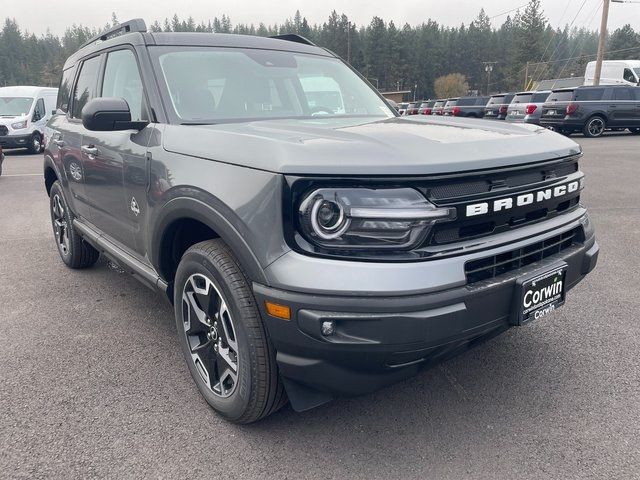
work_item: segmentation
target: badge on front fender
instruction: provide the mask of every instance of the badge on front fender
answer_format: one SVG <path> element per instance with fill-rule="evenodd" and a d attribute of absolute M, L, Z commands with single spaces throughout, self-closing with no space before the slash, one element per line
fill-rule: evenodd
<path fill-rule="evenodd" d="M 567 263 L 559 262 L 551 266 L 520 279 L 516 283 L 514 306 L 514 313 L 512 317 L 512 324 L 521 325 L 530 321 L 538 319 L 551 313 L 557 308 L 564 304 L 566 295 L 566 281 Z"/>

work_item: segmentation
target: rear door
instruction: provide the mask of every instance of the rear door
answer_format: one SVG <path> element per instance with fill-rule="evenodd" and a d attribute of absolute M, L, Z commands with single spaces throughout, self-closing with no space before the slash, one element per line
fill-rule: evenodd
<path fill-rule="evenodd" d="M 631 88 L 625 87 L 612 88 L 611 112 L 609 124 L 611 126 L 628 126 L 633 124 L 636 114 L 636 108 L 635 103 L 633 100 L 633 92 Z"/>
<path fill-rule="evenodd" d="M 92 203 L 92 222 L 107 235 L 131 250 L 135 250 L 135 226 L 140 224 L 140 218 L 146 214 L 146 189 L 147 185 L 146 154 L 150 133 L 150 126 L 141 131 L 131 130 L 107 132 L 84 131 L 82 143 L 84 164 L 88 180 L 86 188 Z M 147 103 L 136 56 L 133 50 L 128 48 L 120 48 L 106 53 L 98 96 L 124 98 L 129 105 L 132 121 L 149 120 Z"/>

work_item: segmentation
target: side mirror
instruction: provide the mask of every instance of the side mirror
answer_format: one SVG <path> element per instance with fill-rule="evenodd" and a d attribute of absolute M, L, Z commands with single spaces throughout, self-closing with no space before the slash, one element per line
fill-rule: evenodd
<path fill-rule="evenodd" d="M 131 121 L 131 115 L 128 103 L 123 98 L 101 97 L 90 100 L 82 109 L 82 121 L 83 125 L 87 130 L 94 131 L 109 131 L 142 130 L 150 122 L 142 121 Z"/>

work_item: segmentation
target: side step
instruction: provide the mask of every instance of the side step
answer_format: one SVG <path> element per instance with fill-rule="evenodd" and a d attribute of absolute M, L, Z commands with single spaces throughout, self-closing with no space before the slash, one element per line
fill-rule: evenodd
<path fill-rule="evenodd" d="M 143 263 L 108 239 L 102 234 L 76 217 L 73 221 L 73 225 L 86 241 L 134 277 L 153 290 L 158 289 L 165 293 L 167 292 L 168 285 L 157 273 L 153 268 Z"/>

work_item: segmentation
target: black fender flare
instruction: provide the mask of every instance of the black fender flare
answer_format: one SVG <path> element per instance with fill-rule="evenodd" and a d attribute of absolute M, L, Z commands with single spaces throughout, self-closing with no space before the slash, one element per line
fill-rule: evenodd
<path fill-rule="evenodd" d="M 211 200 L 221 205 L 211 205 L 198 198 L 186 197 L 174 197 L 162 206 L 158 212 L 154 214 L 151 223 L 151 233 L 149 249 L 152 264 L 161 277 L 169 283 L 171 279 L 166 279 L 166 273 L 161 270 L 162 246 L 162 241 L 165 231 L 173 222 L 183 219 L 190 219 L 198 221 L 212 229 L 230 248 L 251 280 L 263 284 L 267 284 L 266 276 L 263 268 L 239 230 L 229 219 L 236 216 L 216 198 Z M 227 210 L 226 215 L 220 212 Z"/>
<path fill-rule="evenodd" d="M 54 172 L 58 180 L 66 187 L 66 179 L 60 170 L 51 156 L 45 152 L 43 163 L 43 177 L 46 183 L 46 172 L 48 168 L 51 168 Z M 47 186 L 47 194 L 49 193 L 49 189 Z"/>

